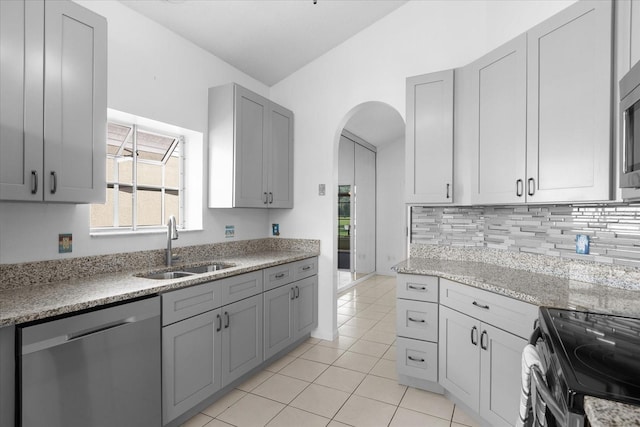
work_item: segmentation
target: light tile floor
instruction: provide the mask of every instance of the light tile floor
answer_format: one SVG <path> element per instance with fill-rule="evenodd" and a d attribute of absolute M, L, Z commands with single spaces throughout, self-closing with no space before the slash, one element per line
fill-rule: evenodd
<path fill-rule="evenodd" d="M 375 276 L 339 294 L 337 301 L 339 336 L 335 341 L 325 341 L 311 338 L 237 387 L 231 392 L 185 423 L 184 427 L 266 426 L 275 427 L 353 426 L 426 427 L 451 427 L 476 426 L 473 420 L 443 396 L 398 384 L 395 363 L 395 277 Z"/>

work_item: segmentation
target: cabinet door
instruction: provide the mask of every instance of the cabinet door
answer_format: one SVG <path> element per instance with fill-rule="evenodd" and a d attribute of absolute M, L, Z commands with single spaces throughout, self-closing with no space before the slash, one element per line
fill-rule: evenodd
<path fill-rule="evenodd" d="M 268 100 L 248 90 L 236 85 L 235 90 L 235 157 L 234 207 L 267 207 L 268 198 L 266 186 L 267 173 L 263 162 L 265 145 L 269 137 L 267 124 L 268 116 L 267 112 L 270 104 Z"/>
<path fill-rule="evenodd" d="M 480 380 L 480 358 L 479 354 L 480 348 L 479 344 L 480 336 L 480 322 L 475 319 L 440 305 L 439 332 L 439 383 L 475 411 L 478 412 L 479 404 Z"/>
<path fill-rule="evenodd" d="M 454 74 L 451 70 L 407 78 L 407 101 L 406 148 L 406 202 L 411 203 L 451 203 L 453 199 L 452 191 L 453 163 L 453 90 Z"/>
<path fill-rule="evenodd" d="M 527 86 L 526 51 L 526 35 L 521 35 L 470 65 L 473 110 L 472 119 L 473 142 L 472 185 L 471 195 L 473 203 L 511 203 L 524 202 L 525 198 L 524 185 L 526 177 L 525 171 L 526 161 L 526 90 Z"/>
<path fill-rule="evenodd" d="M 106 192 L 105 164 L 106 160 L 106 120 L 107 24 L 104 18 L 72 2 L 45 2 L 45 41 L 44 144 L 44 199 L 51 201 L 89 203 L 104 203 Z"/>
<path fill-rule="evenodd" d="M 528 124 L 527 147 L 527 201 L 532 202 L 551 202 L 607 200 L 611 195 L 611 79 L 612 7 L 610 1 L 580 1 L 528 31 Z"/>
<path fill-rule="evenodd" d="M 293 208 L 293 134 L 294 130 L 293 125 L 294 121 L 292 112 L 270 101 L 269 113 L 270 117 L 269 123 L 270 129 L 269 147 L 265 150 L 265 168 L 268 173 L 267 184 L 269 207 L 278 208 Z"/>
<path fill-rule="evenodd" d="M 294 313 L 293 309 L 295 297 L 295 290 L 293 285 L 286 285 L 268 291 L 263 294 L 264 298 L 264 360 L 268 359 L 292 343 L 294 339 L 293 318 Z"/>
<path fill-rule="evenodd" d="M 482 418 L 490 422 L 491 426 L 512 426 L 518 416 L 518 412 L 521 384 L 521 354 L 528 341 L 516 336 L 499 329 L 483 323 L 481 337 L 481 369 L 480 414 Z"/>
<path fill-rule="evenodd" d="M 0 149 L 0 200 L 42 200 L 42 177 L 43 155 L 42 149 L 43 103 L 43 79 L 44 1 L 0 1 L 0 50 L 2 57 L 0 64 Z"/>
<path fill-rule="evenodd" d="M 318 285 L 318 281 L 317 276 L 313 276 L 293 283 L 295 293 L 294 316 L 294 340 L 295 340 L 310 332 L 317 327 L 318 317 L 317 289 Z"/>
<path fill-rule="evenodd" d="M 262 295 L 257 295 L 223 307 L 222 308 L 223 327 L 222 334 L 222 369 L 223 385 L 227 385 L 244 374 L 260 364 L 263 360 L 263 333 L 262 329 L 263 319 L 263 302 Z"/>
<path fill-rule="evenodd" d="M 0 427 L 15 427 L 15 339 L 15 326 L 0 327 Z"/>
<path fill-rule="evenodd" d="M 222 320 L 219 308 L 200 315 L 175 323 L 162 329 L 163 364 L 163 423 L 165 424 L 187 411 L 220 389 L 222 385 L 220 353 Z"/>

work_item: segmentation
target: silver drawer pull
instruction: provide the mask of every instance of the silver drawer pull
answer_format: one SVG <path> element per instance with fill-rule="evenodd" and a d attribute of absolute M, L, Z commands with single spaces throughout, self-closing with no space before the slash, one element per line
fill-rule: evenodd
<path fill-rule="evenodd" d="M 276 274 L 275 277 L 277 279 L 283 278 L 285 275 L 285 273 L 278 273 L 280 274 Z"/>
<path fill-rule="evenodd" d="M 308 265 L 304 267 L 303 266 L 302 271 L 307 271 L 311 269 L 312 267 Z"/>
<path fill-rule="evenodd" d="M 412 322 L 425 323 L 425 320 L 423 319 L 415 319 L 411 317 L 409 317 L 408 320 Z"/>
<path fill-rule="evenodd" d="M 411 356 L 408 356 L 408 359 L 412 361 L 417 362 L 424 363 L 425 361 L 425 359 L 423 358 L 415 358 Z"/>
<path fill-rule="evenodd" d="M 425 291 L 426 289 L 426 287 L 422 286 L 407 285 L 409 289 Z"/>
<path fill-rule="evenodd" d="M 487 305 L 480 304 L 476 301 L 473 301 L 473 305 L 486 310 L 490 309 L 491 308 Z"/>

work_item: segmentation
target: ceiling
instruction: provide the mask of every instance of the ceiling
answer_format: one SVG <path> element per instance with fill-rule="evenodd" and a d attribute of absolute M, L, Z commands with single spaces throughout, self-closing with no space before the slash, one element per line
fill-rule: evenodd
<path fill-rule="evenodd" d="M 189 40 L 268 86 L 275 84 L 404 4 L 407 0 L 317 0 L 317 5 L 311 0 L 119 0 L 125 5 Z"/>

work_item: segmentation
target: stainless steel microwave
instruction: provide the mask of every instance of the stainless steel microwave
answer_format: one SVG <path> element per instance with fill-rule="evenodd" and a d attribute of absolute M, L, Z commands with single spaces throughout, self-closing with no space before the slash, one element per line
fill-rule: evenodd
<path fill-rule="evenodd" d="M 620 147 L 621 158 L 620 169 L 620 188 L 640 188 L 640 62 L 637 62 L 631 69 L 620 81 L 620 114 L 621 118 Z"/>

